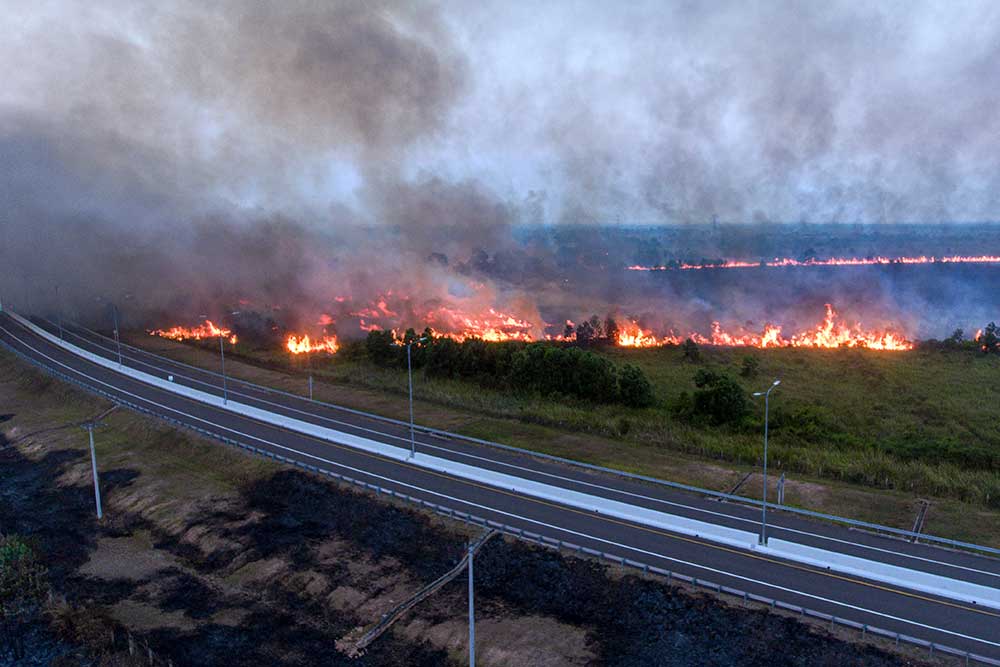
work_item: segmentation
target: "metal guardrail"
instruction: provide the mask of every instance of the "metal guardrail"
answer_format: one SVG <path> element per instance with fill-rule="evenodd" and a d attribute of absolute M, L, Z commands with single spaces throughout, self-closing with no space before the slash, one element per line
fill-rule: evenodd
<path fill-rule="evenodd" d="M 26 355 L 0 339 L 0 345 L 22 359 L 48 373 L 123 406 L 262 457 L 287 464 L 355 486 L 363 490 L 404 502 L 417 508 L 431 511 L 442 516 L 501 533 L 537 545 L 589 557 L 664 578 L 669 582 L 681 582 L 719 594 L 797 614 L 802 617 L 830 623 L 830 627 L 839 626 L 862 632 L 863 637 L 870 635 L 893 641 L 897 647 L 904 644 L 928 650 L 930 656 L 941 654 L 965 660 L 966 665 L 974 663 L 996 667 L 1000 667 L 1000 661 L 989 657 L 818 611 L 765 596 L 722 585 L 703 578 L 695 577 L 526 530 L 455 509 L 369 482 L 302 462 L 183 422 L 113 395 L 54 369 Z"/>
<path fill-rule="evenodd" d="M 415 425 L 416 430 L 446 438 L 464 441 L 497 449 L 625 478 L 654 484 L 674 489 L 758 507 L 764 503 L 760 500 L 615 469 L 539 452 L 421 425 Z M 1000 557 L 1000 548 L 952 539 L 820 512 L 792 506 L 768 503 L 769 510 L 778 510 L 906 539 L 923 541 Z M 240 379 L 235 379 L 245 386 L 395 425 L 409 428 L 409 423 L 380 415 L 325 402 Z M 221 378 L 221 374 L 207 369 L 177 361 L 122 342 L 122 346 L 135 352 L 151 356 L 177 365 Z M 80 324 L 72 323 L 73 326 L 109 342 L 113 340 Z M 63 329 L 83 340 L 88 340 L 63 325 Z M 41 318 L 51 326 L 58 326 L 45 318 Z M 100 345 L 101 349 L 113 351 Z"/>

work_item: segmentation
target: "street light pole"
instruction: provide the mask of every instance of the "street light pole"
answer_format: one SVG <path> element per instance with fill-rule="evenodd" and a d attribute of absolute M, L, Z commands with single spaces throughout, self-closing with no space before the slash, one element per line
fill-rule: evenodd
<path fill-rule="evenodd" d="M 224 336 L 220 334 L 219 338 L 220 346 L 221 367 L 223 382 L 223 390 L 224 406 L 228 401 L 228 397 L 227 382 L 225 368 L 224 345 Z"/>
<path fill-rule="evenodd" d="M 112 310 L 114 321 L 114 331 L 117 348 L 118 358 L 120 367 L 123 367 L 123 359 L 120 339 L 117 306 L 112 303 Z"/>
<path fill-rule="evenodd" d="M 60 340 L 64 339 L 64 336 L 62 320 L 62 301 L 60 297 L 60 285 L 57 283 L 55 287 L 56 296 L 57 318 Z"/>
<path fill-rule="evenodd" d="M 313 373 L 311 363 L 311 350 L 308 348 L 306 352 L 307 356 L 308 376 L 309 398 L 311 400 L 313 400 Z"/>
<path fill-rule="evenodd" d="M 767 514 L 767 461 L 768 439 L 769 399 L 770 394 L 781 382 L 777 378 L 765 392 L 756 392 L 752 395 L 759 398 L 762 394 L 765 398 L 765 414 L 764 437 L 763 476 L 763 495 L 762 514 L 761 531 L 758 544 L 766 546 L 767 542 L 766 526 Z"/>
<path fill-rule="evenodd" d="M 469 663 L 470 667 L 475 667 L 475 629 L 474 606 L 474 575 L 473 571 L 474 553 L 473 544 L 470 542 L 468 549 L 468 603 L 469 625 Z"/>
<path fill-rule="evenodd" d="M 408 381 L 409 387 L 409 402 L 410 424 L 411 448 L 410 458 L 412 459 L 415 455 L 415 429 L 414 424 L 413 401 L 412 369 L 411 358 L 411 347 L 414 342 L 423 342 L 427 340 L 426 336 L 406 344 L 407 352 Z"/>
<path fill-rule="evenodd" d="M 98 474 L 94 441 L 93 430 L 97 424 L 89 422 L 83 426 L 88 431 L 89 437 L 90 452 L 91 456 L 95 498 L 97 516 L 98 520 L 102 520 L 102 508 L 100 495 Z"/>

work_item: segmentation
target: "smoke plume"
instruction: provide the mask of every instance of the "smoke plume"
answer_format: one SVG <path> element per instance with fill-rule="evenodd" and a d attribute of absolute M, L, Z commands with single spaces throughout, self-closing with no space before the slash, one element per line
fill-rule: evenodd
<path fill-rule="evenodd" d="M 630 277 L 622 268 L 651 253 L 659 258 L 763 257 L 777 248 L 761 245 L 779 222 L 787 253 L 804 253 L 834 236 L 842 251 L 892 253 L 907 236 L 872 237 L 870 230 L 914 222 L 938 231 L 915 235 L 927 254 L 997 240 L 995 232 L 964 232 L 951 223 L 997 220 L 1000 215 L 1000 69 L 1000 9 L 993 3 L 872 5 L 850 2 L 551 4 L 291 0 L 279 3 L 105 0 L 93 3 L 12 1 L 0 19 L 5 82 L 0 94 L 0 296 L 27 308 L 94 317 L 113 300 L 138 324 L 242 308 L 280 310 L 291 324 L 309 325 L 323 314 L 353 327 L 372 326 L 371 307 L 384 302 L 382 325 L 419 325 L 496 311 L 530 322 L 533 333 L 594 312 L 649 318 L 666 327 L 804 317 L 830 299 L 855 314 L 900 322 L 921 335 L 996 311 L 996 296 L 979 288 L 983 275 L 964 271 L 912 278 L 883 270 L 861 285 L 854 274 L 788 274 L 778 287 L 720 277 Z"/>

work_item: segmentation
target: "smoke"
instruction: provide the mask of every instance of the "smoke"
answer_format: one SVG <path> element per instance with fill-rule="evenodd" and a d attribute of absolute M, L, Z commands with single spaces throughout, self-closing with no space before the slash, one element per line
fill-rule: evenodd
<path fill-rule="evenodd" d="M 829 298 L 926 330 L 941 299 L 924 288 L 908 291 L 904 278 L 882 275 L 869 285 L 791 276 L 781 295 L 748 284 L 663 282 L 642 284 L 618 269 L 636 259 L 628 224 L 696 225 L 696 240 L 664 236 L 663 256 L 720 256 L 726 248 L 757 256 L 755 245 L 731 240 L 766 233 L 760 222 L 882 223 L 996 220 L 1000 211 L 1000 73 L 1000 7 L 975 1 L 946 9 L 932 2 L 863 6 L 856 3 L 553 3 L 549 4 L 291 0 L 279 3 L 107 0 L 91 3 L 12 1 L 0 20 L 5 81 L 0 97 L 0 295 L 27 305 L 93 315 L 106 301 L 128 302 L 137 322 L 240 308 L 283 309 L 288 320 L 307 325 L 322 313 L 360 322 L 360 305 L 383 300 L 401 325 L 425 322 L 427 312 L 503 310 L 541 326 L 594 312 L 646 313 L 668 325 L 784 316 Z M 952 291 L 949 315 L 974 302 L 977 316 L 998 304 L 968 287 L 976 278 L 956 275 L 943 279 Z M 617 224 L 616 236 L 584 225 Z M 706 225 L 714 217 L 749 228 Z"/>

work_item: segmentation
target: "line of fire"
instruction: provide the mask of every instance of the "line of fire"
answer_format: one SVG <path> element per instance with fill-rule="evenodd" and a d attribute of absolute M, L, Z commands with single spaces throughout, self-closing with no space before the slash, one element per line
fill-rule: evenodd
<path fill-rule="evenodd" d="M 594 318 L 576 323 L 567 320 L 562 332 L 536 337 L 531 332 L 536 329 L 534 323 L 492 309 L 477 317 L 463 316 L 456 318 L 457 329 L 437 330 L 429 326 L 424 328 L 435 336 L 452 339 L 458 342 L 475 339 L 491 342 L 520 341 L 525 342 L 586 343 L 600 338 L 620 347 L 643 348 L 681 345 L 688 339 L 700 345 L 727 347 L 779 348 L 792 347 L 829 349 L 844 348 L 860 348 L 882 351 L 903 351 L 913 349 L 914 343 L 901 332 L 889 329 L 867 329 L 859 322 L 850 322 L 841 317 L 831 304 L 826 304 L 824 317 L 814 326 L 801 331 L 787 333 L 780 324 L 767 324 L 761 332 L 726 331 L 719 322 L 714 322 L 707 333 L 669 331 L 658 334 L 642 327 L 631 318 L 619 322 L 612 317 L 604 319 Z M 317 353 L 335 354 L 340 348 L 338 336 L 328 331 L 336 324 L 327 314 L 316 321 L 324 326 L 321 334 L 289 332 L 285 335 L 284 348 L 292 354 Z M 152 335 L 178 340 L 198 340 L 223 336 L 236 344 L 237 336 L 230 330 L 207 321 L 191 327 L 176 326 L 148 331 Z M 357 334 L 383 329 L 377 322 L 379 312 L 391 314 L 383 301 L 355 312 L 369 317 L 360 321 Z M 402 342 L 403 334 L 393 328 L 395 338 Z M 423 325 L 433 320 L 425 316 Z M 551 329 L 553 325 L 545 324 L 543 328 Z"/>

